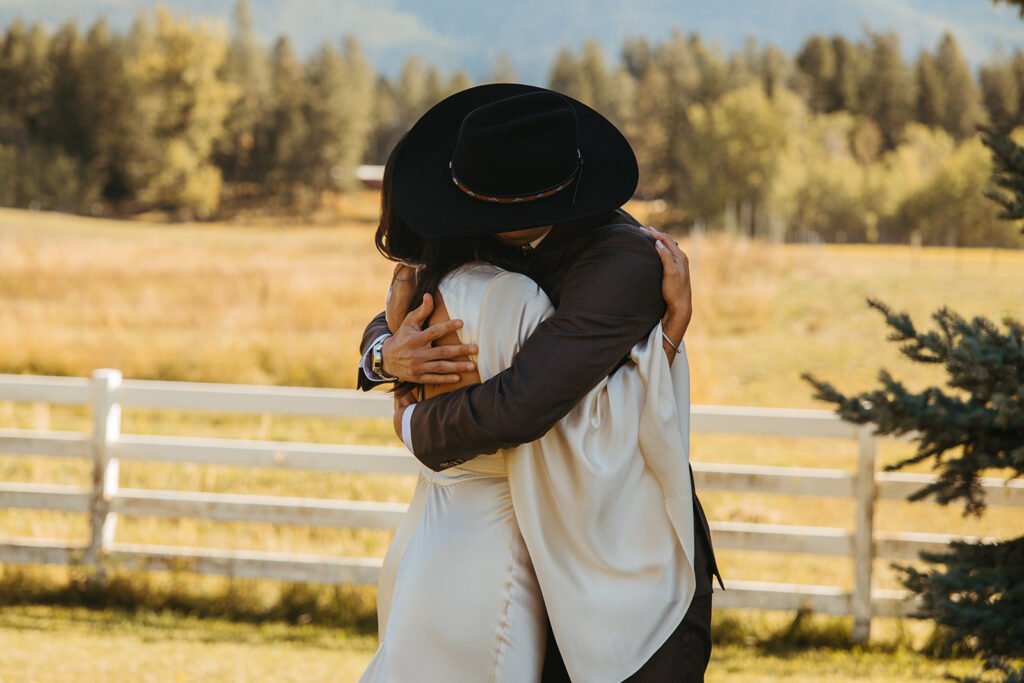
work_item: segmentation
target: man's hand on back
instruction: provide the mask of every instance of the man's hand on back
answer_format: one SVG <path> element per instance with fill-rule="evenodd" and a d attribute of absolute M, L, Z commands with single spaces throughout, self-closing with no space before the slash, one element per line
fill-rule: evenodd
<path fill-rule="evenodd" d="M 477 354 L 476 345 L 457 344 L 433 346 L 433 342 L 461 328 L 462 320 L 450 320 L 422 329 L 433 310 L 433 300 L 431 294 L 424 294 L 422 305 L 408 313 L 395 333 L 384 341 L 382 348 L 382 367 L 386 373 L 403 381 L 421 384 L 448 384 L 460 382 L 460 373 L 475 371 L 475 363 L 467 361 L 452 361 L 447 359 Z"/>

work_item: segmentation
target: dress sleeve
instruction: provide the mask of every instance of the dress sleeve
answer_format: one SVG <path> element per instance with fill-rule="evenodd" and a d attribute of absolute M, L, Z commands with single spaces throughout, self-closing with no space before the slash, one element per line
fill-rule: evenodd
<path fill-rule="evenodd" d="M 477 361 L 482 381 L 486 381 L 511 366 L 522 346 L 542 321 L 552 315 L 554 310 L 548 297 L 534 281 L 524 275 L 503 271 L 492 280 L 483 299 L 473 335 L 480 350 Z"/>

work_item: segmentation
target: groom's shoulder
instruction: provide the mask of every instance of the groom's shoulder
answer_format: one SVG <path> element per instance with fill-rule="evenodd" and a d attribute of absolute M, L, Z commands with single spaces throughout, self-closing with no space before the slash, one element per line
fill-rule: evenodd
<path fill-rule="evenodd" d="M 607 217 L 604 221 L 592 228 L 589 243 L 589 249 L 616 250 L 621 250 L 628 254 L 639 254 L 648 260 L 659 261 L 657 254 L 654 249 L 653 238 L 648 234 L 637 220 L 623 209 L 618 209 Z"/>
<path fill-rule="evenodd" d="M 645 324 L 660 317 L 664 309 L 664 301 L 661 294 L 661 262 L 653 240 L 638 221 L 621 209 L 588 226 L 585 240 L 579 241 L 579 250 L 570 254 L 566 282 L 574 284 L 581 300 L 573 300 L 575 307 L 596 311 L 618 318 L 640 320 Z M 563 291 L 560 305 L 565 304 L 569 295 Z"/>

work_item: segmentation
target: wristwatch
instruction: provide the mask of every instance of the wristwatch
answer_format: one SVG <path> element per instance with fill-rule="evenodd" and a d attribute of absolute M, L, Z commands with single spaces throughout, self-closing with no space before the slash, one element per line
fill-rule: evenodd
<path fill-rule="evenodd" d="M 371 369 L 374 375 L 384 381 L 394 381 L 398 378 L 388 375 L 383 368 L 382 349 L 384 341 L 389 337 L 385 336 L 374 343 L 371 347 L 371 358 L 372 364 Z"/>

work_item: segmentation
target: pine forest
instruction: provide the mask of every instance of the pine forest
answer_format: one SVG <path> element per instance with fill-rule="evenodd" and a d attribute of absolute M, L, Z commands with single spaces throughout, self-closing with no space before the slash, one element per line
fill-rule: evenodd
<path fill-rule="evenodd" d="M 1021 247 L 1024 240 L 982 193 L 991 185 L 992 156 L 977 134 L 980 127 L 1024 141 L 1024 52 L 996 53 L 976 71 L 969 66 L 950 33 L 908 62 L 896 35 L 865 30 L 862 37 L 810 35 L 795 55 L 749 39 L 744 49 L 728 53 L 679 29 L 661 42 L 628 38 L 615 55 L 594 41 L 562 50 L 551 65 L 546 85 L 594 106 L 627 133 L 641 164 L 638 194 L 660 226 L 676 230 L 720 230 L 776 240 Z M 267 46 L 256 39 L 244 0 L 229 31 L 162 10 L 139 15 L 130 30 L 119 34 L 102 19 L 86 29 L 69 22 L 55 31 L 17 21 L 0 30 L 0 205 L 120 217 L 155 211 L 173 220 L 226 218 L 248 211 L 306 215 L 358 186 L 357 166 L 382 163 L 403 132 L 434 102 L 474 83 L 465 72 L 442 73 L 424 57 L 410 57 L 396 77 L 376 73 L 354 37 L 322 46 L 306 59 L 298 56 L 284 36 Z M 500 55 L 485 81 L 516 80 L 512 60 Z"/>

